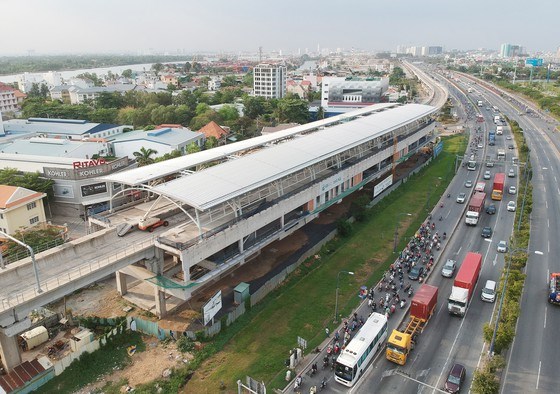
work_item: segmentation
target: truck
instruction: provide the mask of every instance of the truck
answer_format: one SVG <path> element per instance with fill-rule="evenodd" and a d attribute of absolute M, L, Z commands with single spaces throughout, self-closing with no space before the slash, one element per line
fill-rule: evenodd
<path fill-rule="evenodd" d="M 500 201 L 502 200 L 505 181 L 505 173 L 496 173 L 494 177 L 494 180 L 492 190 L 491 199 L 496 201 Z"/>
<path fill-rule="evenodd" d="M 483 181 L 478 181 L 475 186 L 475 192 L 483 192 L 485 191 L 485 187 L 486 183 Z"/>
<path fill-rule="evenodd" d="M 484 209 L 484 205 L 486 196 L 486 193 L 482 192 L 475 192 L 471 198 L 467 209 L 465 223 L 468 225 L 476 226 Z"/>
<path fill-rule="evenodd" d="M 152 232 L 157 228 L 161 226 L 167 227 L 169 225 L 168 221 L 160 219 L 161 218 L 155 217 L 151 217 L 147 218 L 141 218 L 138 224 L 138 228 L 139 230 Z"/>
<path fill-rule="evenodd" d="M 482 255 L 478 253 L 468 252 L 463 261 L 455 278 L 450 295 L 448 299 L 448 310 L 450 314 L 456 315 L 464 317 L 478 281 L 482 263 Z"/>
<path fill-rule="evenodd" d="M 553 304 L 560 305 L 560 273 L 551 273 L 550 276 L 548 296 L 548 299 L 549 303 Z"/>
<path fill-rule="evenodd" d="M 494 118 L 494 123 L 497 124 L 501 124 L 501 119 L 500 115 L 495 115 Z"/>
<path fill-rule="evenodd" d="M 388 360 L 400 365 L 404 365 L 406 363 L 409 353 L 413 349 L 418 337 L 426 326 L 436 308 L 438 292 L 438 288 L 434 286 L 423 284 L 418 290 L 412 299 L 410 309 L 410 320 L 402 326 L 402 330 L 394 329 L 387 343 L 386 356 Z"/>
<path fill-rule="evenodd" d="M 503 126 L 500 125 L 496 127 L 496 135 L 503 135 Z"/>
<path fill-rule="evenodd" d="M 491 131 L 488 136 L 488 145 L 490 146 L 494 146 L 495 144 L 496 136 L 495 132 Z"/>

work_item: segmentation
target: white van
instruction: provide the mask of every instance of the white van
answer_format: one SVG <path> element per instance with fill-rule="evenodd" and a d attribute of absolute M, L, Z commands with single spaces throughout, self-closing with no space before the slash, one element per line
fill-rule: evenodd
<path fill-rule="evenodd" d="M 496 129 L 496 135 L 503 135 L 503 126 L 497 126 Z"/>
<path fill-rule="evenodd" d="M 481 297 L 482 301 L 487 302 L 493 302 L 495 301 L 496 293 L 496 282 L 491 280 L 487 280 L 485 285 L 483 289 L 482 288 Z"/>

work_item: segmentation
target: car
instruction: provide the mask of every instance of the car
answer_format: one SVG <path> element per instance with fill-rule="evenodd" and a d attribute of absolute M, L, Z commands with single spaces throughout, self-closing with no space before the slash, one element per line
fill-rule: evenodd
<path fill-rule="evenodd" d="M 453 275 L 456 268 L 456 261 L 448 258 L 445 264 L 442 269 L 441 274 L 444 277 L 451 278 Z"/>
<path fill-rule="evenodd" d="M 508 147 L 508 149 L 512 150 L 515 149 L 515 148 L 513 144 L 509 144 Z"/>
<path fill-rule="evenodd" d="M 507 211 L 511 212 L 515 212 L 516 210 L 516 205 L 515 201 L 509 201 L 507 205 Z"/>
<path fill-rule="evenodd" d="M 490 204 L 486 209 L 486 213 L 490 215 L 492 215 L 496 213 L 496 208 L 495 204 Z"/>
<path fill-rule="evenodd" d="M 510 140 L 513 138 L 509 135 L 507 135 L 506 138 L 506 140 Z"/>
<path fill-rule="evenodd" d="M 491 178 L 491 174 L 490 171 L 485 171 L 483 178 L 486 180 L 489 180 Z"/>
<path fill-rule="evenodd" d="M 459 193 L 457 197 L 456 202 L 461 204 L 465 203 L 466 199 L 466 193 Z"/>
<path fill-rule="evenodd" d="M 471 180 L 467 180 L 465 183 L 465 187 L 470 188 L 473 186 L 473 182 Z"/>
<path fill-rule="evenodd" d="M 514 195 L 515 195 L 517 190 L 516 191 L 516 186 L 510 186 L 508 190 L 508 193 Z"/>
<path fill-rule="evenodd" d="M 486 110 L 489 111 L 492 109 L 490 107 L 486 107 Z"/>
<path fill-rule="evenodd" d="M 508 173 L 508 177 L 513 178 L 514 178 L 516 174 L 515 175 L 515 171 L 512 167 L 511 169 L 509 169 Z"/>
<path fill-rule="evenodd" d="M 488 226 L 486 228 L 485 226 L 482 230 L 481 236 L 484 238 L 491 238 L 492 234 L 492 228 Z"/>
<path fill-rule="evenodd" d="M 483 145 L 482 144 L 478 144 L 477 147 L 478 149 L 482 149 L 483 147 Z"/>
<path fill-rule="evenodd" d="M 494 163 L 492 162 L 487 162 L 486 165 L 486 167 L 490 167 L 488 168 L 493 167 L 494 167 Z"/>
<path fill-rule="evenodd" d="M 500 240 L 497 246 L 497 252 L 504 253 L 508 252 L 507 251 L 507 242 L 503 240 Z"/>
<path fill-rule="evenodd" d="M 482 288 L 481 297 L 482 301 L 487 302 L 491 302 L 492 304 L 495 300 L 496 296 L 496 282 L 491 280 L 487 280 L 487 281 L 483 289 Z"/>
<path fill-rule="evenodd" d="M 444 385 L 444 390 L 449 393 L 457 393 L 460 391 L 462 383 L 464 382 L 466 374 L 466 370 L 464 366 L 455 362 L 451 368 L 448 374 L 446 381 Z"/>
<path fill-rule="evenodd" d="M 410 280 L 419 280 L 420 276 L 424 273 L 424 267 L 423 267 L 420 265 L 415 265 L 411 270 L 408 276 Z"/>

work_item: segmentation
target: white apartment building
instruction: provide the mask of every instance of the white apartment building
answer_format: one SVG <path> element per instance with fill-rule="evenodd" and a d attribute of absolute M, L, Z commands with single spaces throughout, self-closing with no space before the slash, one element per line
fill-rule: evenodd
<path fill-rule="evenodd" d="M 286 93 L 287 73 L 287 69 L 285 65 L 260 64 L 254 67 L 254 90 L 253 92 L 254 96 L 260 96 L 268 99 L 273 98 L 283 98 Z"/>

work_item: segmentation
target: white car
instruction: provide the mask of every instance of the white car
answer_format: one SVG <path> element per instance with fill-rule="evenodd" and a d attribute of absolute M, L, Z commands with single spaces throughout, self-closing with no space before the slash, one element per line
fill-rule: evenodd
<path fill-rule="evenodd" d="M 506 140 L 511 140 L 512 138 L 509 134 L 507 137 L 506 135 Z"/>
<path fill-rule="evenodd" d="M 515 195 L 517 190 L 516 191 L 516 186 L 510 186 L 508 190 L 508 193 L 514 195 Z"/>
<path fill-rule="evenodd" d="M 457 197 L 456 202 L 461 204 L 465 203 L 466 199 L 466 193 L 459 193 Z"/>
<path fill-rule="evenodd" d="M 516 211 L 516 205 L 515 201 L 509 201 L 507 205 L 507 211 L 514 212 Z"/>
<path fill-rule="evenodd" d="M 470 188 L 473 186 L 473 182 L 471 180 L 467 180 L 465 183 L 465 187 Z"/>
<path fill-rule="evenodd" d="M 507 251 L 507 245 L 506 241 L 502 240 L 498 242 L 497 248 L 497 252 L 504 253 L 508 252 Z"/>
<path fill-rule="evenodd" d="M 490 171 L 485 171 L 483 178 L 486 180 L 489 180 L 491 178 L 491 174 Z"/>

